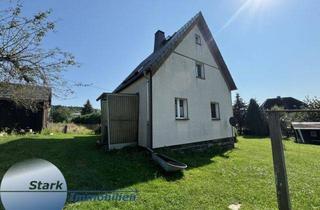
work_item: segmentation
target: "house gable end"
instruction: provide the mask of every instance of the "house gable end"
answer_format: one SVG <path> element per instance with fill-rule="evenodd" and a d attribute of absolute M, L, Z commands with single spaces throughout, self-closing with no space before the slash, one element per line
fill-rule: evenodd
<path fill-rule="evenodd" d="M 182 41 L 174 50 L 172 53 L 175 53 L 198 62 L 205 64 L 220 70 L 220 68 L 215 58 L 210 51 L 208 43 L 206 42 L 202 32 L 198 26 L 199 25 L 195 25 L 193 28 L 186 36 Z M 197 44 L 196 43 L 196 36 L 200 36 L 199 37 L 201 41 L 201 45 Z"/>
<path fill-rule="evenodd" d="M 159 68 L 163 64 L 176 48 L 195 26 L 197 25 L 201 31 L 203 37 L 205 41 L 208 45 L 211 52 L 221 70 L 221 73 L 227 84 L 230 90 L 235 90 L 236 86 L 228 69 L 225 63 L 214 39 L 203 17 L 201 12 L 199 12 L 181 28 L 177 32 L 173 34 L 171 38 L 167 40 L 163 47 L 154 52 L 140 64 L 137 67 L 113 92 L 118 92 L 133 83 L 142 76 L 143 76 L 144 72 L 151 71 L 153 75 Z"/>
<path fill-rule="evenodd" d="M 173 46 L 169 49 L 170 51 L 162 56 L 151 67 L 153 74 L 154 74 L 159 70 L 161 65 L 167 60 L 172 53 L 180 54 L 189 58 L 194 59 L 207 64 L 215 68 L 219 69 L 221 74 L 227 85 L 230 91 L 238 89 L 237 88 L 227 67 L 215 41 L 201 13 L 199 13 L 195 21 L 191 24 L 188 27 L 185 31 L 183 36 L 179 39 L 175 41 L 175 46 Z M 200 46 L 197 45 L 195 39 L 195 34 L 200 35 L 202 42 Z"/>

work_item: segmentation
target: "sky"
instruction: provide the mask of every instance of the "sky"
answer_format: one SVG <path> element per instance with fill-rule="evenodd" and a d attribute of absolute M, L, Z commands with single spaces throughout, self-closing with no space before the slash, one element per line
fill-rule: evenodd
<path fill-rule="evenodd" d="M 50 34 L 44 41 L 43 48 L 48 49 L 58 47 L 73 54 L 80 65 L 78 68 L 72 67 L 62 74 L 67 81 L 93 84 L 88 87 L 74 87 L 75 95 L 65 99 L 53 97 L 53 104 L 82 106 L 88 98 L 96 109 L 100 107 L 96 99 L 102 92 L 112 92 L 140 62 L 153 51 L 154 33 L 159 29 L 170 35 L 176 31 L 198 12 L 202 12 L 238 88 L 233 94 L 238 93 L 246 102 L 251 98 L 256 98 L 260 104 L 267 98 L 281 96 L 289 96 L 303 99 L 307 96 L 319 96 L 320 85 L 319 81 L 320 75 L 320 0 L 198 0 L 152 0 L 136 0 L 132 1 L 116 0 L 40 0 L 28 1 L 22 1 L 24 14 L 31 15 L 41 10 L 52 9 L 51 19 L 57 21 L 55 32 Z"/>

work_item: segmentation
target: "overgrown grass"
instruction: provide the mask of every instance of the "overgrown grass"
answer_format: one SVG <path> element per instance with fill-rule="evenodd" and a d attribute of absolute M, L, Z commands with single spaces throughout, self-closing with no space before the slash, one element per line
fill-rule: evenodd
<path fill-rule="evenodd" d="M 61 133 L 63 133 L 65 125 L 66 127 L 67 125 L 67 133 L 73 134 L 76 135 L 90 135 L 95 133 L 95 130 L 100 126 L 97 124 L 83 124 L 65 123 L 49 123 L 47 128 L 43 129 L 42 133 L 43 135 L 47 135 L 51 134 L 51 133 L 55 135 Z"/>
<path fill-rule="evenodd" d="M 228 205 L 238 202 L 242 204 L 242 209 L 277 209 L 270 141 L 269 139 L 246 139 L 240 137 L 235 149 L 225 152 L 218 152 L 212 149 L 202 152 L 167 152 L 173 157 L 188 164 L 189 168 L 182 173 L 170 175 L 163 173 L 150 159 L 148 155 L 143 149 L 133 148 L 110 152 L 106 153 L 95 148 L 95 142 L 98 136 L 82 136 L 64 135 L 46 136 L 39 135 L 24 137 L 0 137 L 0 176 L 2 177 L 7 169 L 16 162 L 30 158 L 43 158 L 55 164 L 62 172 L 66 178 L 69 190 L 95 190 L 118 189 L 138 189 L 137 202 L 123 202 L 91 201 L 67 204 L 65 209 L 105 209 L 109 208 L 118 209 L 227 209 Z M 290 191 L 293 209 L 315 209 L 320 208 L 320 165 L 319 161 L 320 151 L 320 146 L 296 144 L 290 141 L 284 141 Z"/>

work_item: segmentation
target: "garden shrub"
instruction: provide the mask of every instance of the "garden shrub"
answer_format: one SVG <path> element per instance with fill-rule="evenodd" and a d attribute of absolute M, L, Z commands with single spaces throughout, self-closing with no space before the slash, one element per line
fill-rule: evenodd
<path fill-rule="evenodd" d="M 88 114 L 79 116 L 74 118 L 71 120 L 73 123 L 80 124 L 100 124 L 100 123 L 101 114 L 99 113 L 91 113 L 93 114 Z"/>

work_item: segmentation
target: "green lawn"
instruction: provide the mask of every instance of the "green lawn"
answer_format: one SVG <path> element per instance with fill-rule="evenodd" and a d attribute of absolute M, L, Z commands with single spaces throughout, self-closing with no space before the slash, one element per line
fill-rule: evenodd
<path fill-rule="evenodd" d="M 268 139 L 240 138 L 235 149 L 222 153 L 212 149 L 204 152 L 169 153 L 171 156 L 188 164 L 189 168 L 182 173 L 167 175 L 161 172 L 158 168 L 150 159 L 146 152 L 137 148 L 133 148 L 106 153 L 95 148 L 96 136 L 85 136 L 57 135 L 55 136 L 0 137 L 0 176 L 2 177 L 8 168 L 15 163 L 30 158 L 43 158 L 55 164 L 62 172 L 66 178 L 69 190 L 138 189 L 138 196 L 136 202 L 81 202 L 66 205 L 66 209 L 103 209 L 107 208 L 122 209 L 227 209 L 228 205 L 239 202 L 243 205 L 241 209 L 277 209 L 270 142 Z M 320 209 L 320 146 L 296 144 L 285 140 L 285 150 L 290 191 L 293 209 Z"/>

